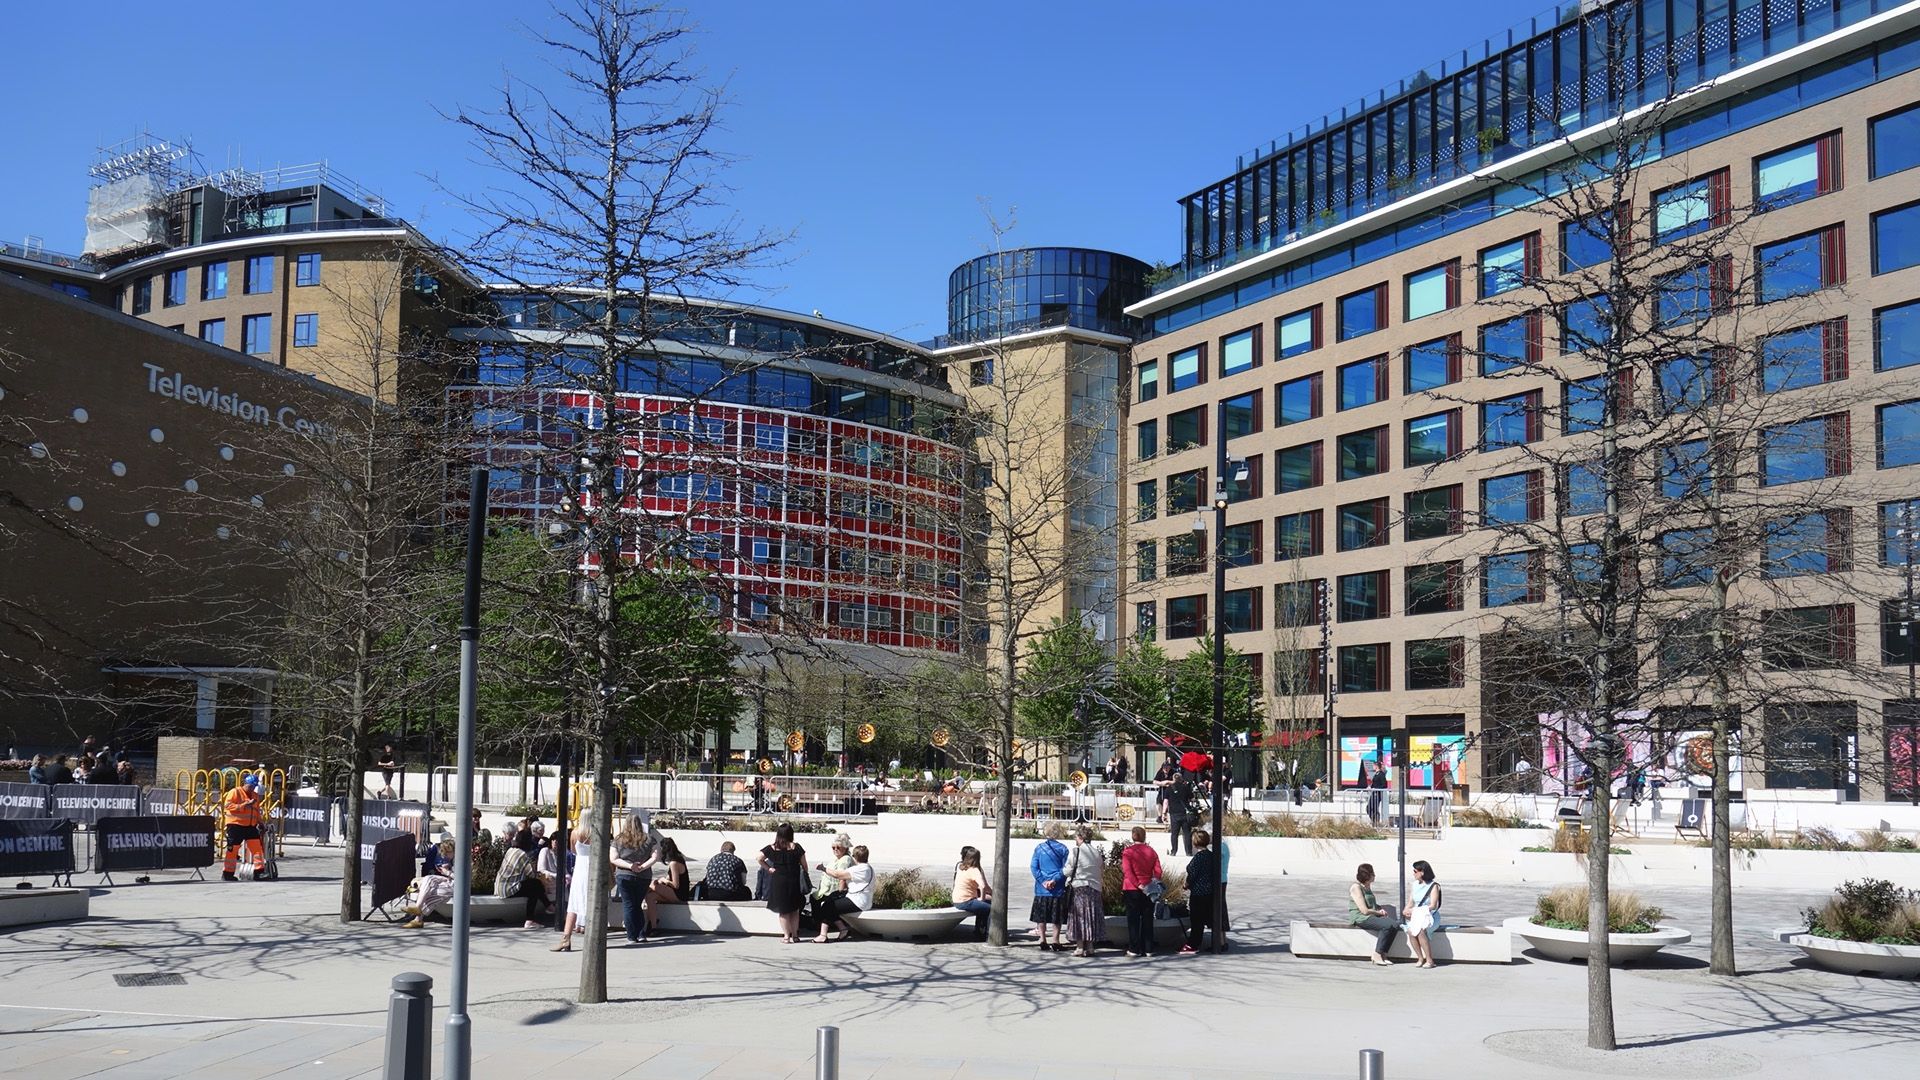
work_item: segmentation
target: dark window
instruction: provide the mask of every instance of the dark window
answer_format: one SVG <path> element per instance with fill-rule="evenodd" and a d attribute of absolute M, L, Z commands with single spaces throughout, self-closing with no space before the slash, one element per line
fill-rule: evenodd
<path fill-rule="evenodd" d="M 1135 521 L 1140 522 L 1154 520 L 1158 515 L 1158 480 L 1148 480 L 1136 483 L 1136 506 Z"/>
<path fill-rule="evenodd" d="M 312 347 L 317 345 L 318 333 L 318 315 L 314 313 L 300 313 L 293 317 L 293 339 L 292 343 L 294 347 Z"/>
<path fill-rule="evenodd" d="M 1279 346 L 1276 353 L 1279 358 L 1288 358 L 1311 350 L 1320 346 L 1320 326 L 1319 307 L 1282 316 L 1278 321 Z"/>
<path fill-rule="evenodd" d="M 1844 509 L 1828 512 L 1801 514 L 1767 521 L 1764 528 L 1764 569 L 1767 577 L 1780 578 L 1838 572 L 1850 569 L 1850 516 Z"/>
<path fill-rule="evenodd" d="M 1869 174 L 1871 179 L 1876 179 L 1920 165 L 1920 103 L 1874 119 L 1870 123 L 1870 157 Z"/>
<path fill-rule="evenodd" d="M 226 298 L 228 291 L 228 263 L 223 261 L 204 263 L 202 270 L 202 279 L 201 300 L 207 300 Z"/>
<path fill-rule="evenodd" d="M 1386 325 L 1385 298 L 1386 286 L 1382 284 L 1342 297 L 1338 300 L 1339 323 L 1338 328 L 1338 340 L 1345 341 L 1383 329 Z"/>
<path fill-rule="evenodd" d="M 1405 421 L 1405 455 L 1407 467 L 1411 468 L 1440 463 L 1456 455 L 1461 451 L 1461 417 L 1459 408 L 1416 418 Z"/>
<path fill-rule="evenodd" d="M 1875 370 L 1880 371 L 1894 370 L 1920 364 L 1920 300 L 1881 309 L 1875 312 Z"/>
<path fill-rule="evenodd" d="M 1754 159 L 1754 185 L 1756 206 L 1763 211 L 1803 201 L 1838 189 L 1840 174 L 1840 134 L 1835 132 Z"/>
<path fill-rule="evenodd" d="M 1342 622 L 1361 621 L 1385 617 L 1391 614 L 1386 602 L 1389 586 L 1387 570 L 1340 576 L 1338 580 L 1338 619 Z"/>
<path fill-rule="evenodd" d="M 1221 401 L 1223 437 L 1229 440 L 1260 431 L 1260 391 L 1254 391 Z"/>
<path fill-rule="evenodd" d="M 1481 405 L 1481 451 L 1490 451 L 1527 444 L 1538 440 L 1541 436 L 1541 392 L 1537 390 L 1493 400 Z"/>
<path fill-rule="evenodd" d="M 1170 414 L 1167 418 L 1167 430 L 1166 447 L 1168 453 L 1175 453 L 1197 446 L 1206 445 L 1206 406 L 1197 406 Z"/>
<path fill-rule="evenodd" d="M 1381 427 L 1340 436 L 1337 441 L 1339 468 L 1339 480 L 1344 481 L 1375 475 L 1385 470 L 1387 429 Z"/>
<path fill-rule="evenodd" d="M 1502 527 L 1540 520 L 1543 515 L 1539 472 L 1532 471 L 1484 479 L 1481 483 L 1481 524 L 1486 527 Z"/>
<path fill-rule="evenodd" d="M 248 258 L 245 265 L 243 289 L 245 294 L 254 294 L 272 292 L 275 257 L 271 255 L 257 255 Z"/>
<path fill-rule="evenodd" d="M 1170 535 L 1166 541 L 1166 573 L 1170 578 L 1205 572 L 1208 565 L 1203 533 L 1189 531 Z"/>
<path fill-rule="evenodd" d="M 1421 690 L 1455 688 L 1463 686 L 1465 674 L 1464 638 L 1446 638 L 1442 639 L 1419 639 L 1406 641 L 1406 677 L 1408 690 Z"/>
<path fill-rule="evenodd" d="M 296 269 L 295 282 L 296 286 L 315 286 L 320 284 L 321 278 L 322 255 L 318 251 L 296 254 Z"/>
<path fill-rule="evenodd" d="M 1610 297 L 1601 295 L 1571 302 L 1566 306 L 1562 319 L 1562 352 L 1570 354 L 1607 346 L 1610 336 Z"/>
<path fill-rule="evenodd" d="M 1756 248 L 1756 271 L 1759 300 L 1768 302 L 1807 295 L 1845 280 L 1843 227 L 1838 225 Z"/>
<path fill-rule="evenodd" d="M 1317 649 L 1280 652 L 1274 653 L 1274 687 L 1281 696 L 1322 695 L 1326 687 L 1325 655 Z"/>
<path fill-rule="evenodd" d="M 214 345 L 225 346 L 225 319 L 214 319 L 201 321 L 199 328 L 199 335 L 200 339 Z"/>
<path fill-rule="evenodd" d="M 1576 516 L 1603 512 L 1605 508 L 1605 486 L 1602 474 L 1596 466 L 1573 464 L 1565 467 L 1563 473 L 1561 497 L 1567 516 Z"/>
<path fill-rule="evenodd" d="M 1760 634 L 1762 658 L 1769 668 L 1788 670 L 1831 667 L 1852 659 L 1854 654 L 1853 605 L 1834 605 L 1818 607 L 1779 609 L 1762 613 Z"/>
<path fill-rule="evenodd" d="M 1318 373 L 1279 384 L 1276 394 L 1276 427 L 1308 421 L 1320 416 L 1320 393 L 1322 376 Z"/>
<path fill-rule="evenodd" d="M 1175 353 L 1169 358 L 1170 374 L 1170 392 L 1177 392 L 1201 384 L 1204 380 L 1204 346 L 1197 346 Z"/>
<path fill-rule="evenodd" d="M 187 269 L 181 268 L 165 272 L 164 279 L 163 307 L 182 306 L 187 300 Z"/>
<path fill-rule="evenodd" d="M 1706 528 L 1668 530 L 1659 536 L 1661 584 L 1668 587 L 1689 587 L 1709 584 L 1714 576 L 1716 557 L 1713 531 Z"/>
<path fill-rule="evenodd" d="M 1323 482 L 1321 461 L 1322 455 L 1321 444 L 1317 442 L 1280 450 L 1276 455 L 1277 493 L 1283 494 L 1315 487 Z"/>
<path fill-rule="evenodd" d="M 1405 387 L 1408 394 L 1432 389 L 1456 382 L 1460 379 L 1459 342 L 1457 337 L 1448 337 L 1411 346 L 1405 351 Z"/>
<path fill-rule="evenodd" d="M 1204 499 L 1207 470 L 1201 469 L 1175 474 L 1168 477 L 1167 496 L 1167 508 L 1169 515 L 1195 511 L 1200 507 Z"/>
<path fill-rule="evenodd" d="M 1599 211 L 1560 225 L 1561 266 L 1562 272 L 1569 272 L 1606 262 L 1612 258 L 1612 214 L 1607 211 Z"/>
<path fill-rule="evenodd" d="M 1563 429 L 1568 434 L 1596 431 L 1603 427 L 1606 421 L 1607 394 L 1606 389 L 1607 377 L 1602 374 L 1581 379 L 1569 381 L 1563 384 Z"/>
<path fill-rule="evenodd" d="M 1406 571 L 1406 614 L 1411 615 L 1433 614 L 1461 610 L 1463 605 L 1461 582 L 1461 562 L 1445 562 L 1409 565 Z"/>
<path fill-rule="evenodd" d="M 1220 375 L 1224 377 L 1253 369 L 1259 363 L 1258 350 L 1259 341 L 1257 329 L 1248 329 L 1223 337 L 1220 342 Z"/>
<path fill-rule="evenodd" d="M 1405 498 L 1405 532 L 1408 541 L 1432 539 L 1455 534 L 1460 531 L 1461 517 L 1461 489 L 1458 484 L 1444 487 L 1409 492 Z"/>
<path fill-rule="evenodd" d="M 1884 469 L 1920 463 L 1920 399 L 1878 406 L 1876 422 L 1876 446 L 1878 467 Z M 1844 429 L 1845 415 L 1827 418 L 1830 430 L 1836 422 Z"/>
<path fill-rule="evenodd" d="M 1262 556 L 1260 522 L 1254 521 L 1230 525 L 1222 532 L 1221 547 L 1221 556 L 1226 565 L 1231 568 L 1259 565 Z"/>
<path fill-rule="evenodd" d="M 131 285 L 131 312 L 134 316 L 150 313 L 152 305 L 152 277 L 143 276 Z"/>
<path fill-rule="evenodd" d="M 1244 468 L 1234 468 L 1230 463 L 1226 484 L 1226 496 L 1229 504 L 1235 504 L 1259 497 L 1262 493 L 1261 456 L 1253 455 L 1238 463 Z"/>
<path fill-rule="evenodd" d="M 1655 312 L 1656 327 L 1665 328 L 1680 326 L 1707 318 L 1719 308 L 1725 291 L 1722 284 L 1727 272 L 1723 263 L 1703 263 L 1664 275 L 1658 279 Z"/>
<path fill-rule="evenodd" d="M 1317 556 L 1323 552 L 1323 512 L 1318 509 L 1281 516 L 1276 520 L 1276 558 L 1285 559 Z"/>
<path fill-rule="evenodd" d="M 1349 551 L 1385 545 L 1389 538 L 1387 523 L 1388 501 L 1385 497 L 1340 506 L 1337 511 L 1338 530 L 1337 551 Z"/>
<path fill-rule="evenodd" d="M 1180 597 L 1171 597 L 1166 601 L 1167 613 L 1167 636 L 1169 640 L 1197 638 L 1205 634 L 1206 610 L 1206 597 L 1202 595 Z"/>
<path fill-rule="evenodd" d="M 1140 641 L 1154 641 L 1157 637 L 1157 606 L 1155 601 L 1135 602 L 1135 638 Z"/>
<path fill-rule="evenodd" d="M 1879 504 L 1880 538 L 1880 564 L 1889 567 L 1901 567 L 1913 563 L 1920 566 L 1920 498 Z"/>
<path fill-rule="evenodd" d="M 1515 317 L 1481 327 L 1479 333 L 1479 371 L 1485 377 L 1531 362 L 1539 362 L 1540 356 L 1535 344 L 1537 339 L 1538 315 L 1529 314 Z"/>
<path fill-rule="evenodd" d="M 1158 420 L 1147 420 L 1137 425 L 1137 438 L 1136 457 L 1140 460 L 1152 459 L 1158 452 Z"/>
<path fill-rule="evenodd" d="M 1843 475 L 1850 471 L 1849 423 L 1845 413 L 1795 423 L 1762 428 L 1760 444 L 1762 485 L 1770 486 Z"/>
<path fill-rule="evenodd" d="M 1886 665 L 1907 665 L 1920 663 L 1920 648 L 1916 648 L 1916 637 L 1920 635 L 1920 603 L 1909 609 L 1905 598 L 1881 601 L 1881 613 L 1882 663 Z"/>
<path fill-rule="evenodd" d="M 1712 357 L 1692 355 L 1666 358 L 1656 361 L 1657 405 L 1662 413 L 1669 414 L 1700 408 L 1713 400 L 1718 376 L 1717 367 Z"/>
<path fill-rule="evenodd" d="M 1156 360 L 1142 361 L 1137 368 L 1137 401 L 1143 403 L 1157 398 L 1159 387 L 1159 362 Z"/>
<path fill-rule="evenodd" d="M 1222 630 L 1227 633 L 1243 633 L 1261 630 L 1261 620 L 1260 589 L 1253 588 L 1224 592 L 1221 597 L 1222 603 L 1220 618 Z"/>
<path fill-rule="evenodd" d="M 1664 498 L 1683 499 L 1710 494 L 1713 489 L 1714 473 L 1712 456 L 1707 439 L 1688 441 L 1662 450 L 1661 489 Z"/>
<path fill-rule="evenodd" d="M 1388 393 L 1387 380 L 1387 357 L 1378 356 L 1343 365 L 1337 369 L 1338 409 L 1342 411 L 1362 407 L 1385 399 Z"/>
<path fill-rule="evenodd" d="M 1341 693 L 1357 693 L 1388 690 L 1389 665 L 1387 644 L 1340 646 L 1337 651 L 1338 688 Z"/>
<path fill-rule="evenodd" d="M 1519 288 L 1537 276 L 1537 258 L 1538 235 L 1534 234 L 1481 250 L 1479 254 L 1480 287 L 1479 296 L 1484 299 Z"/>
<path fill-rule="evenodd" d="M 969 367 L 969 380 L 971 385 L 978 386 L 988 386 L 993 385 L 995 377 L 995 359 L 990 357 L 976 359 L 971 361 Z"/>
<path fill-rule="evenodd" d="M 1276 627 L 1284 629 L 1312 626 L 1320 622 L 1320 597 L 1323 583 L 1317 580 L 1299 580 L 1279 583 L 1274 587 Z"/>
<path fill-rule="evenodd" d="M 1920 264 L 1920 202 L 1875 214 L 1872 219 L 1873 273 L 1877 275 Z"/>
<path fill-rule="evenodd" d="M 1537 553 L 1529 551 L 1487 556 L 1482 560 L 1482 607 L 1491 608 L 1523 603 L 1538 602 L 1541 598 L 1536 570 Z"/>
<path fill-rule="evenodd" d="M 243 320 L 243 348 L 246 353 L 253 355 L 270 354 L 272 347 L 272 315 L 246 315 Z"/>

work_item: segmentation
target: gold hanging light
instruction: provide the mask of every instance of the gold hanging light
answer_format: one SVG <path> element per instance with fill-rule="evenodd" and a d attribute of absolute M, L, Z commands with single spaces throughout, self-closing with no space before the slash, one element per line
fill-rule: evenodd
<path fill-rule="evenodd" d="M 776 802 L 777 807 L 780 812 L 785 813 L 791 812 L 794 808 L 796 804 L 794 797 L 790 794 L 781 794 Z"/>
<path fill-rule="evenodd" d="M 785 743 L 789 751 L 797 753 L 803 751 L 805 744 L 805 736 L 801 731 L 790 732 L 786 738 Z"/>
<path fill-rule="evenodd" d="M 947 727 L 937 727 L 931 732 L 930 741 L 935 748 L 945 748 L 951 741 L 951 733 Z"/>
<path fill-rule="evenodd" d="M 1068 782 L 1072 789 L 1076 791 L 1082 790 L 1088 782 L 1088 776 L 1084 771 L 1076 770 L 1069 774 Z"/>
<path fill-rule="evenodd" d="M 855 730 L 856 741 L 863 745 L 872 743 L 877 736 L 877 730 L 874 724 L 868 723 L 861 723 Z"/>
<path fill-rule="evenodd" d="M 758 761 L 757 766 L 759 772 L 763 774 L 770 774 L 773 770 L 774 764 L 770 758 L 763 758 Z"/>

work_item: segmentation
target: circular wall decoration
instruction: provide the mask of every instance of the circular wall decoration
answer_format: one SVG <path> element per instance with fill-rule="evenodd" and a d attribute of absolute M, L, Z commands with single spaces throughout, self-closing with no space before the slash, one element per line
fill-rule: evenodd
<path fill-rule="evenodd" d="M 109 466 L 111 474 L 117 477 L 125 477 L 127 473 L 127 467 L 124 462 L 118 461 L 113 461 Z"/>
<path fill-rule="evenodd" d="M 165 432 L 160 428 L 156 427 L 149 430 L 149 437 L 151 441 L 157 444 L 165 442 Z"/>
<path fill-rule="evenodd" d="M 149 511 L 144 516 L 145 524 L 150 527 L 157 527 L 160 523 L 161 519 L 160 515 L 156 512 Z"/>
<path fill-rule="evenodd" d="M 1712 741 L 1709 736 L 1701 735 L 1687 741 L 1685 748 L 1686 762 L 1695 773 L 1712 775 L 1714 762 Z"/>
<path fill-rule="evenodd" d="M 76 407 L 72 412 L 72 417 L 75 422 L 84 424 L 90 419 L 90 415 L 86 409 L 81 407 Z"/>
<path fill-rule="evenodd" d="M 190 493 L 197 493 L 199 490 L 199 485 L 196 478 L 188 478 L 183 484 L 184 490 Z"/>
<path fill-rule="evenodd" d="M 85 505 L 84 500 L 79 496 L 70 496 L 67 500 L 67 506 L 70 511 L 78 512 L 84 509 Z"/>

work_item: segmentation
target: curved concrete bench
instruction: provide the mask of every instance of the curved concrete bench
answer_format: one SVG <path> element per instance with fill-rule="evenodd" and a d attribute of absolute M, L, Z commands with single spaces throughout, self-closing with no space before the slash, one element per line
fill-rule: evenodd
<path fill-rule="evenodd" d="M 1152 941 L 1155 946 L 1176 947 L 1184 942 L 1186 933 L 1186 923 L 1179 918 L 1153 920 Z M 1104 916 L 1105 939 L 1111 946 L 1124 949 L 1129 943 L 1126 916 Z"/>
<path fill-rule="evenodd" d="M 36 888 L 0 891 L 0 926 L 13 926 L 86 919 L 89 915 L 90 891 L 83 888 Z"/>
<path fill-rule="evenodd" d="M 1513 960 L 1511 933 L 1504 927 L 1467 927 L 1442 924 L 1431 935 L 1434 959 L 1456 962 L 1510 964 Z M 1372 954 L 1375 932 L 1348 924 L 1293 921 L 1290 925 L 1291 952 L 1297 956 L 1343 959 L 1368 959 Z M 1387 954 L 1389 958 L 1413 959 L 1406 934 L 1402 931 Z"/>
<path fill-rule="evenodd" d="M 874 910 L 846 916 L 846 920 L 858 933 L 887 940 L 905 941 L 916 940 L 938 940 L 951 934 L 961 923 L 975 918 L 971 913 L 951 908 Z"/>
<path fill-rule="evenodd" d="M 1876 975 L 1907 978 L 1920 977 L 1920 946 L 1906 946 L 1841 940 L 1812 935 L 1803 927 L 1777 929 L 1773 934 L 1780 942 L 1799 948 L 1813 964 L 1828 970 L 1857 975 Z"/>
<path fill-rule="evenodd" d="M 1524 940 L 1530 948 L 1551 959 L 1568 962 L 1585 961 L 1589 944 L 1588 931 L 1560 929 L 1533 924 L 1527 916 L 1517 916 L 1504 921 L 1511 934 Z M 1666 947 L 1685 944 L 1691 941 L 1691 932 L 1673 927 L 1662 927 L 1650 933 L 1608 933 L 1609 959 L 1612 967 L 1642 961 L 1650 958 Z"/>

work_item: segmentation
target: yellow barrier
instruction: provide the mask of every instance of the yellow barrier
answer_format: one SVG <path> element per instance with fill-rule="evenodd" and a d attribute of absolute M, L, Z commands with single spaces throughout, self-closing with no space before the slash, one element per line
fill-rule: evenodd
<path fill-rule="evenodd" d="M 584 811 L 592 805 L 594 785 L 591 781 L 572 781 L 569 786 L 568 815 L 567 830 L 577 827 Z M 614 782 L 615 798 L 615 809 L 625 808 L 627 804 L 627 794 L 624 784 Z"/>

